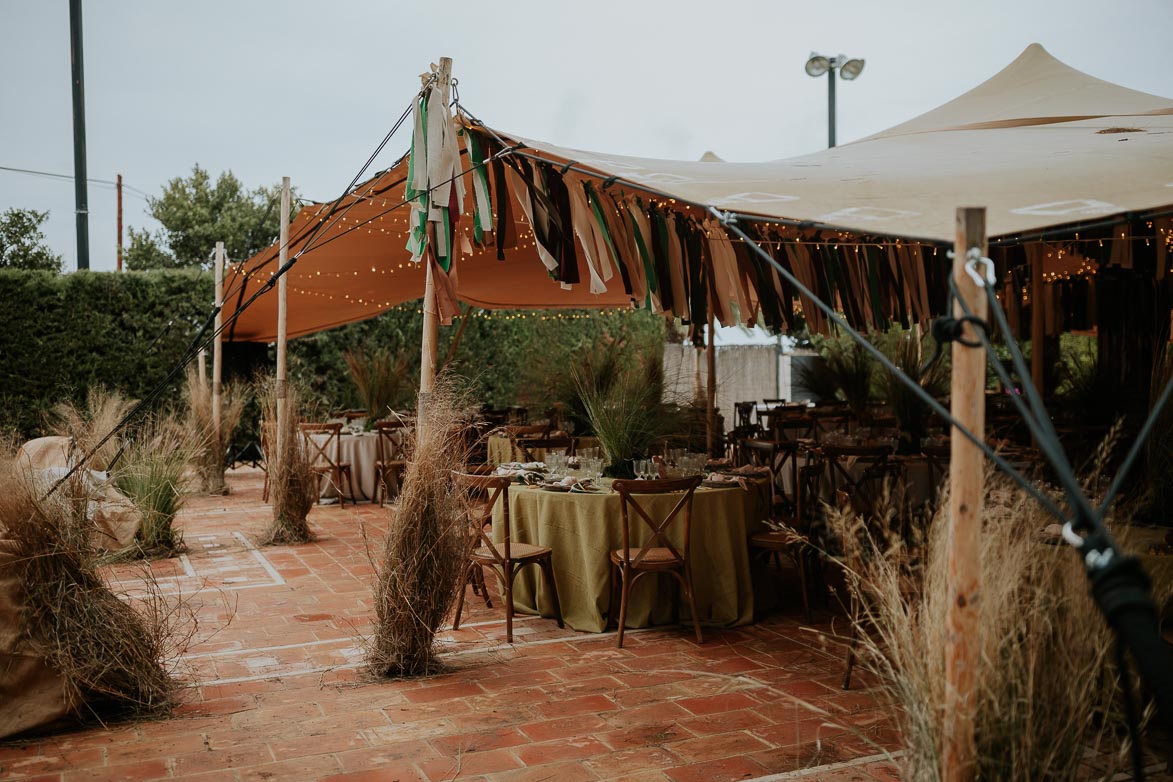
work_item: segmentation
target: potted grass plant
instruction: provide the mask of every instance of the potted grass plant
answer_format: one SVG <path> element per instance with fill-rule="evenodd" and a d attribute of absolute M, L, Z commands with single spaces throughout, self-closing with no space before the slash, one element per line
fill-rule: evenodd
<path fill-rule="evenodd" d="M 614 478 L 634 478 L 632 460 L 644 456 L 659 439 L 671 432 L 673 425 L 671 409 L 663 402 L 663 371 L 660 362 L 636 357 L 627 368 L 620 368 L 604 379 L 591 374 L 580 367 L 571 371 L 585 415 L 609 462 L 604 474 Z"/>
<path fill-rule="evenodd" d="M 409 372 L 410 364 L 408 355 L 403 351 L 395 353 L 386 350 L 366 351 L 360 346 L 341 352 L 362 406 L 367 412 L 366 429 L 372 429 L 376 421 L 386 416 L 394 406 L 403 402 L 413 386 Z"/>
<path fill-rule="evenodd" d="M 922 443 L 927 435 L 931 411 L 927 403 L 895 374 L 885 369 L 876 371 L 876 387 L 880 396 L 899 422 L 900 436 L 897 452 L 905 454 L 920 453 Z M 921 374 L 921 356 L 933 354 L 931 345 L 924 345 L 919 351 L 911 332 L 895 329 L 878 342 L 879 346 L 890 360 L 907 376 L 916 379 L 921 388 L 936 398 L 945 396 L 949 389 L 949 364 L 944 356 L 934 362 Z"/>

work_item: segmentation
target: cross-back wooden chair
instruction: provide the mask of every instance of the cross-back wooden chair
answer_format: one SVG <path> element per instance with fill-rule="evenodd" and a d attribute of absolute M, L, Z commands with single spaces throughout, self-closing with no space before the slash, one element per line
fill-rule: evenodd
<path fill-rule="evenodd" d="M 835 432 L 841 432 L 846 433 L 851 423 L 852 419 L 849 409 L 844 405 L 835 404 L 824 406 L 818 406 L 809 410 L 808 414 L 812 422 L 811 431 L 814 440 L 821 440 L 825 435 Z"/>
<path fill-rule="evenodd" d="M 735 421 L 735 426 L 738 431 L 747 431 L 756 428 L 753 422 L 754 413 L 756 408 L 756 403 L 752 401 L 744 401 L 734 403 Z"/>
<path fill-rule="evenodd" d="M 528 447 L 534 445 L 536 441 L 548 438 L 551 429 L 549 423 L 531 425 L 511 424 L 502 428 L 503 433 L 509 438 L 511 449 L 511 456 L 513 461 L 533 461 L 527 457 L 530 453 Z"/>
<path fill-rule="evenodd" d="M 769 439 L 781 441 L 788 440 L 815 439 L 815 422 L 808 414 L 805 406 L 791 406 L 787 405 L 772 409 L 765 417 L 765 430 Z"/>
<path fill-rule="evenodd" d="M 931 488 L 931 492 L 935 495 L 948 473 L 951 457 L 951 444 L 947 442 L 942 444 L 922 444 L 921 451 L 926 460 L 928 466 Z"/>
<path fill-rule="evenodd" d="M 778 528 L 755 533 L 750 538 L 750 547 L 752 551 L 765 558 L 767 564 L 773 562 L 780 570 L 783 557 L 787 557 L 794 563 L 800 583 L 800 592 L 805 622 L 812 623 L 811 593 L 819 568 L 818 550 L 812 544 L 810 533 L 809 507 L 815 503 L 814 497 L 819 481 L 819 467 L 802 467 L 799 472 L 799 484 L 796 490 L 797 511 L 795 516 L 775 519 Z"/>
<path fill-rule="evenodd" d="M 689 606 L 697 642 L 704 643 L 696 607 L 689 555 L 694 492 L 702 480 L 700 475 L 682 479 L 653 481 L 633 480 L 615 480 L 611 487 L 621 496 L 622 548 L 610 552 L 612 589 L 607 617 L 612 617 L 615 586 L 621 592 L 618 622 L 617 646 L 622 649 L 630 592 L 636 581 L 648 573 L 665 573 L 671 575 L 683 590 Z M 661 518 L 655 518 L 640 498 L 667 494 L 680 494 L 679 498 L 671 510 Z M 650 534 L 638 548 L 633 546 L 632 523 L 637 520 L 641 532 Z M 682 526 L 682 545 L 678 547 L 668 537 L 669 528 L 678 523 Z M 673 610 L 678 612 L 678 601 L 673 600 Z"/>
<path fill-rule="evenodd" d="M 789 513 L 794 510 L 796 503 L 793 492 L 798 483 L 798 456 L 799 446 L 798 441 L 785 441 L 758 439 L 749 439 L 741 443 L 745 453 L 744 462 L 754 466 L 768 468 L 770 479 L 770 500 L 772 513 Z M 790 490 L 786 491 L 786 483 L 783 479 L 783 473 L 788 473 Z"/>
<path fill-rule="evenodd" d="M 406 467 L 406 442 L 409 430 L 408 424 L 404 419 L 378 422 L 375 427 L 376 437 L 375 486 L 375 498 L 379 505 L 383 505 L 390 492 L 390 481 L 394 481 L 396 492 L 398 494 L 402 477 Z"/>
<path fill-rule="evenodd" d="M 299 429 L 303 442 L 303 446 L 309 456 L 313 470 L 319 477 L 319 502 L 320 500 L 320 479 L 327 476 L 338 493 L 340 506 L 344 506 L 346 498 L 343 483 L 344 477 L 353 503 L 355 498 L 351 465 L 340 460 L 340 440 L 342 423 L 300 423 Z"/>
<path fill-rule="evenodd" d="M 260 444 L 264 466 L 264 475 L 262 491 L 262 501 L 266 503 L 269 501 L 270 483 L 270 466 L 275 455 L 271 449 L 268 440 L 266 422 L 262 419 L 259 424 Z"/>
<path fill-rule="evenodd" d="M 859 513 L 869 513 L 880 494 L 884 480 L 898 475 L 898 467 L 888 460 L 895 450 L 889 445 L 824 445 L 819 448 L 825 460 L 826 495 L 833 498 L 839 488 L 847 487 Z"/>
<path fill-rule="evenodd" d="M 477 475 L 453 471 L 453 479 L 466 493 L 469 499 L 469 518 L 471 535 L 474 539 L 457 603 L 453 629 L 458 629 L 462 613 L 466 584 L 476 584 L 476 575 L 488 569 L 501 585 L 505 602 L 507 643 L 513 643 L 512 629 L 514 610 L 512 597 L 513 583 L 518 570 L 525 565 L 534 564 L 539 566 L 553 599 L 557 624 L 561 629 L 564 625 L 552 563 L 552 552 L 550 548 L 512 541 L 508 493 L 512 478 L 504 476 Z M 492 529 L 493 509 L 499 501 L 502 505 L 502 518 L 501 543 L 495 543 Z M 482 583 L 481 587 L 489 606 L 488 591 Z"/>

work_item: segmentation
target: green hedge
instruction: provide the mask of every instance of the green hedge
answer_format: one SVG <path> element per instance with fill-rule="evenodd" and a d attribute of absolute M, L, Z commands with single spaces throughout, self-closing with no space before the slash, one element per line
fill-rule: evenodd
<path fill-rule="evenodd" d="M 0 277 L 0 429 L 25 439 L 47 432 L 47 412 L 64 399 L 83 401 L 87 387 L 102 385 L 119 389 L 139 399 L 164 378 L 196 333 L 210 309 L 212 286 L 209 273 L 190 270 L 115 273 L 82 272 L 65 275 L 4 269 Z M 608 338 L 625 339 L 635 351 L 659 351 L 664 339 L 663 319 L 644 311 L 575 312 L 559 313 L 499 312 L 472 317 L 453 360 L 454 369 L 472 380 L 480 400 L 496 407 L 519 403 L 538 411 L 563 394 L 570 367 L 597 342 Z M 359 406 L 340 352 L 347 348 L 406 350 L 417 362 L 423 320 L 416 304 L 400 306 L 376 318 L 290 342 L 290 374 L 322 408 L 334 410 Z M 439 359 L 443 363 L 457 328 L 440 328 Z M 178 399 L 183 376 L 173 382 L 164 399 Z M 269 348 L 269 367 L 273 365 L 273 348 Z M 236 363 L 226 354 L 226 367 Z"/>
<path fill-rule="evenodd" d="M 130 273 L 80 272 L 66 275 L 6 269 L 0 271 L 0 428 L 23 438 L 46 433 L 46 415 L 57 402 L 67 399 L 84 400 L 86 389 L 97 384 L 120 389 L 139 399 L 162 380 L 194 336 L 209 311 L 213 284 L 209 274 L 192 271 Z M 181 376 L 167 396 L 173 399 L 182 381 Z"/>

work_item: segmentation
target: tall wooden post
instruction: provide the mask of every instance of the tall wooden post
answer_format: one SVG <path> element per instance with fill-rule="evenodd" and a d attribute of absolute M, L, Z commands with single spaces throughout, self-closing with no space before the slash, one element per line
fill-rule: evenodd
<path fill-rule="evenodd" d="M 716 383 L 715 328 L 715 318 L 711 306 L 708 315 L 707 344 L 707 382 L 706 405 L 706 443 L 707 451 L 710 457 L 714 456 L 714 452 L 716 436 L 715 405 Z"/>
<path fill-rule="evenodd" d="M 215 490 L 220 489 L 223 483 L 223 458 L 225 444 L 221 428 L 222 382 L 222 315 L 220 309 L 223 304 L 223 274 L 225 258 L 225 250 L 223 241 L 217 241 L 215 247 L 214 274 L 214 300 L 215 308 L 211 396 L 212 442 L 217 451 L 218 474 L 212 477 L 214 485 L 208 488 Z"/>
<path fill-rule="evenodd" d="M 288 413 L 286 406 L 287 299 L 287 275 L 282 274 L 278 281 L 278 310 L 276 372 L 275 389 L 277 414 L 275 446 L 278 465 L 282 463 L 284 441 L 287 437 Z M 283 269 L 288 259 L 289 221 L 291 204 L 290 177 L 283 177 L 280 206 L 279 269 Z"/>
<path fill-rule="evenodd" d="M 1032 259 L 1031 269 L 1031 379 L 1041 397 L 1044 393 L 1045 341 L 1044 270 L 1043 251 L 1041 247 Z"/>
<path fill-rule="evenodd" d="M 198 381 L 202 387 L 207 383 L 207 369 L 206 360 L 207 352 L 205 349 L 201 348 L 197 355 L 197 363 Z"/>
<path fill-rule="evenodd" d="M 117 243 L 116 270 L 120 273 L 123 269 L 123 199 L 122 176 L 119 172 L 116 177 L 117 211 Z"/>
<path fill-rule="evenodd" d="M 977 446 L 955 431 L 951 437 L 951 450 L 947 578 L 948 607 L 946 620 L 944 738 L 942 778 L 946 782 L 968 782 L 974 779 L 974 728 L 976 705 L 975 676 L 978 654 L 978 601 L 981 595 L 980 537 L 983 491 L 983 456 Z M 986 358 L 984 350 L 952 343 L 951 413 L 957 421 L 980 438 L 984 438 Z M 958 293 L 977 318 L 986 319 L 988 312 L 986 295 L 964 269 L 969 249 L 976 247 L 983 257 L 987 254 L 985 208 L 958 208 L 953 270 Z M 979 340 L 970 324 L 964 326 L 966 340 Z M 960 306 L 955 304 L 954 317 L 963 315 Z"/>
<path fill-rule="evenodd" d="M 419 397 L 417 405 L 417 427 L 421 423 L 427 395 L 433 390 L 436 374 L 438 330 L 438 309 L 435 284 L 433 276 L 432 245 L 428 246 L 425 259 L 426 269 L 425 289 L 423 303 L 423 324 Z M 452 59 L 448 57 L 441 57 L 437 74 L 437 82 L 432 88 L 446 92 L 450 87 Z"/>

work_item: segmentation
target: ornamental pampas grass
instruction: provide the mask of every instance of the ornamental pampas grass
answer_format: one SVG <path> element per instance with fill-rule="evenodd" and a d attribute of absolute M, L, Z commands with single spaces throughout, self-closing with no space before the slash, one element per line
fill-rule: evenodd
<path fill-rule="evenodd" d="M 318 475 L 314 472 L 312 459 L 300 441 L 300 397 L 295 387 L 287 382 L 285 403 L 287 423 L 284 431 L 278 431 L 276 380 L 270 376 L 259 380 L 256 385 L 263 417 L 262 430 L 273 512 L 273 522 L 261 540 L 266 545 L 296 544 L 308 542 L 314 538 L 306 519 L 318 497 Z M 282 444 L 280 450 L 276 446 L 280 437 Z"/>
<path fill-rule="evenodd" d="M 114 430 L 135 403 L 118 391 L 97 387 L 88 390 L 84 407 L 79 408 L 70 402 L 62 402 L 53 409 L 60 421 L 56 433 L 72 438 L 79 457 L 90 453 L 105 436 Z M 121 444 L 119 437 L 111 437 L 90 458 L 87 468 L 102 471 L 108 470 L 118 454 Z"/>
<path fill-rule="evenodd" d="M 1041 543 L 1038 534 L 1052 519 L 1027 494 L 1003 476 L 990 474 L 987 478 L 980 552 L 983 579 L 977 641 L 976 779 L 1063 780 L 1109 776 L 1119 768 L 1124 746 L 1116 670 L 1112 663 L 1113 636 L 1089 596 L 1087 580 L 1077 556 L 1066 546 Z M 903 740 L 902 778 L 916 782 L 940 780 L 944 734 L 947 586 L 947 498 L 931 523 L 921 563 L 898 537 L 882 545 L 868 531 L 869 521 L 836 509 L 830 526 L 844 532 L 844 561 L 855 563 L 849 580 L 863 603 L 859 627 L 862 662 L 877 675 L 882 690 L 892 702 Z"/>
<path fill-rule="evenodd" d="M 203 380 L 196 369 L 189 367 L 186 374 L 187 422 L 197 446 L 192 461 L 200 480 L 202 491 L 211 494 L 225 494 L 229 492 L 224 481 L 225 455 L 242 417 L 247 401 L 245 389 L 234 383 L 225 384 L 221 396 L 221 421 L 219 442 L 215 442 L 212 411 L 213 397 L 211 385 Z"/>
<path fill-rule="evenodd" d="M 174 522 L 188 495 L 187 466 L 200 444 L 186 424 L 173 417 L 157 415 L 148 419 L 132 434 L 120 460 L 114 467 L 112 478 L 116 487 L 131 500 L 140 515 L 141 522 L 132 551 L 118 553 L 152 557 L 168 557 L 184 551 L 182 534 L 174 528 Z"/>
<path fill-rule="evenodd" d="M 367 664 L 377 676 L 425 676 L 441 669 L 434 645 L 435 633 L 452 612 L 461 587 L 470 544 L 467 499 L 454 483 L 450 473 L 466 468 L 467 447 L 464 430 L 470 424 L 467 401 L 455 388 L 451 380 L 441 376 L 431 394 L 420 396 L 421 423 L 410 449 L 398 505 L 386 541 L 384 556 L 375 588 L 377 623 L 367 651 Z"/>

